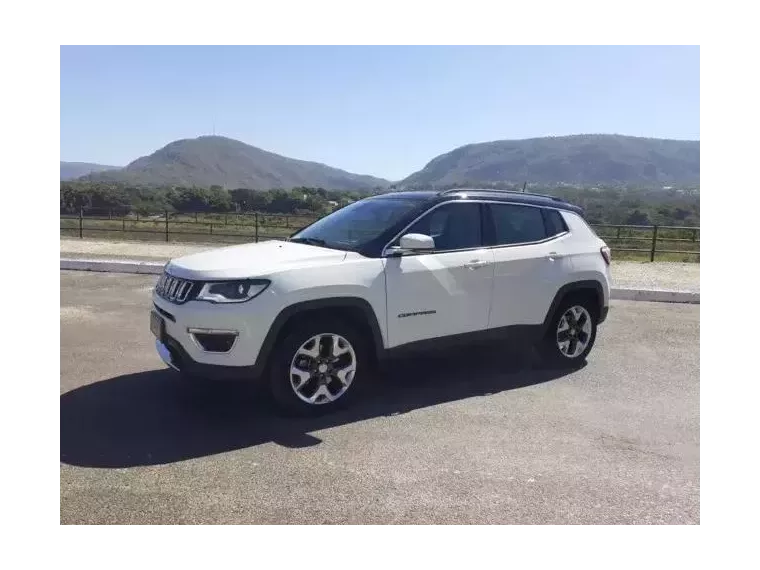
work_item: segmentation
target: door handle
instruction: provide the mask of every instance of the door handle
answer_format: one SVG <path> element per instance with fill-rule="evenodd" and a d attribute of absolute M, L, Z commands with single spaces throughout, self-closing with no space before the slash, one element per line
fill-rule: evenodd
<path fill-rule="evenodd" d="M 467 268 L 467 269 L 474 270 L 478 269 L 487 265 L 489 265 L 489 262 L 484 260 L 471 260 L 471 261 L 467 263 L 463 266 Z"/>
<path fill-rule="evenodd" d="M 548 259 L 552 261 L 565 257 L 565 254 L 563 253 L 554 252 L 550 252 L 547 256 Z"/>

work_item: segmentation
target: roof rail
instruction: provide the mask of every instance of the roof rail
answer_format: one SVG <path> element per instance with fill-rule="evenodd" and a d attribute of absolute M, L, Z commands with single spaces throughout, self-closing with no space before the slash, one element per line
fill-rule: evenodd
<path fill-rule="evenodd" d="M 474 188 L 454 188 L 439 192 L 439 195 L 446 195 L 451 193 L 472 191 L 493 192 L 541 197 L 565 203 L 567 201 L 561 198 L 549 195 L 529 192 L 525 192 L 520 190 L 508 190 L 502 189 L 480 188 L 482 189 Z"/>

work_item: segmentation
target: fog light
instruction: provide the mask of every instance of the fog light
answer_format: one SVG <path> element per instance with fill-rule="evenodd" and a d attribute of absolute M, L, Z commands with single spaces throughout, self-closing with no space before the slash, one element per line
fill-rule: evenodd
<path fill-rule="evenodd" d="M 225 353 L 231 351 L 237 339 L 238 335 L 238 331 L 231 331 L 208 329 L 189 328 L 188 331 L 196 344 L 202 350 L 206 352 Z"/>

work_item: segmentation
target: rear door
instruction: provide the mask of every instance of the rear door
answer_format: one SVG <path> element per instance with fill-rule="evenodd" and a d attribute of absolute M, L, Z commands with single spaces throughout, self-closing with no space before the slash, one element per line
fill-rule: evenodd
<path fill-rule="evenodd" d="M 387 258 L 385 267 L 387 299 L 388 342 L 391 347 L 418 341 L 487 329 L 494 269 L 492 250 L 483 247 L 482 204 L 460 201 L 439 205 L 402 233 L 419 233 L 432 236 L 437 247 L 432 251 Z"/>
<path fill-rule="evenodd" d="M 555 294 L 565 282 L 566 275 L 570 272 L 567 243 L 569 233 L 562 217 L 556 210 L 521 204 L 489 203 L 487 210 L 488 241 L 493 245 L 494 263 L 494 289 L 489 321 L 489 329 L 515 325 L 531 325 L 543 323 Z"/>

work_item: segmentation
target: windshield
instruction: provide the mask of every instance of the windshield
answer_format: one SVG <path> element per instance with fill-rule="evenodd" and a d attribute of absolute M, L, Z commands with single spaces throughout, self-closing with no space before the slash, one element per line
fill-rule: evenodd
<path fill-rule="evenodd" d="M 324 217 L 291 237 L 291 241 L 298 241 L 339 249 L 356 250 L 379 236 L 406 214 L 419 205 L 419 200 L 392 198 L 374 198 L 353 203 Z"/>

